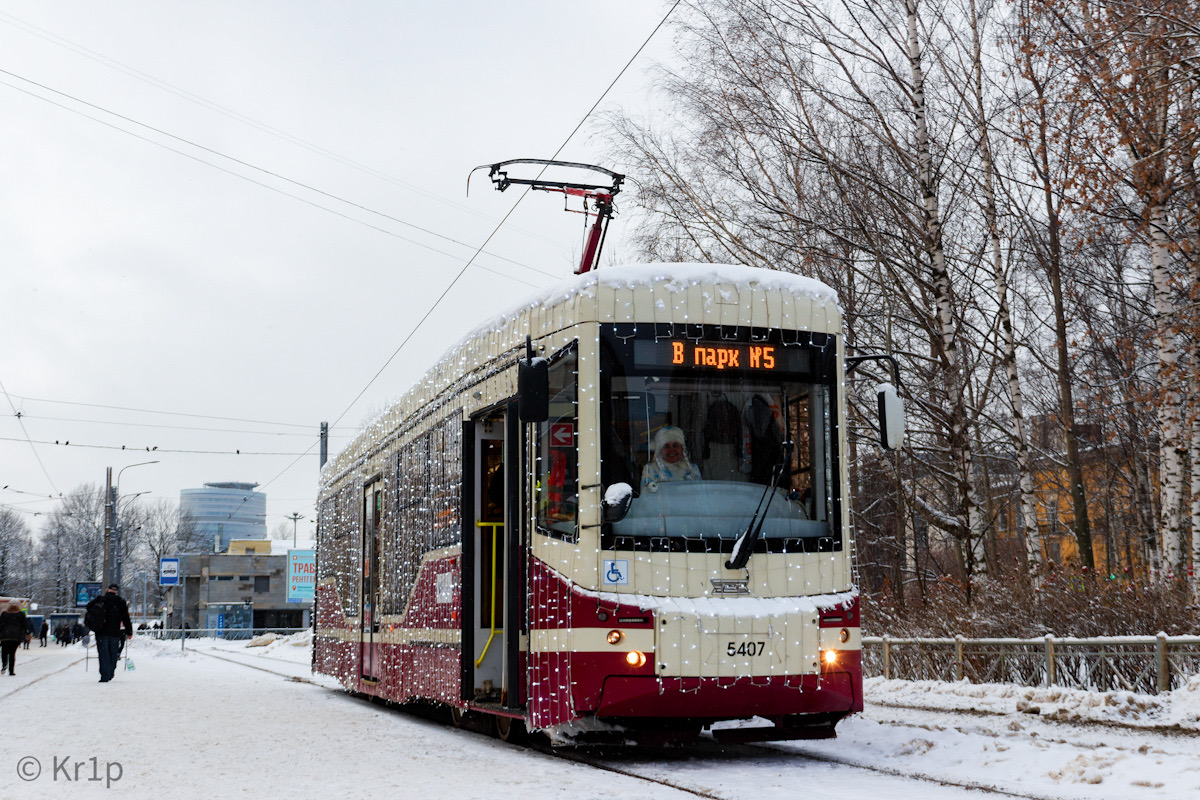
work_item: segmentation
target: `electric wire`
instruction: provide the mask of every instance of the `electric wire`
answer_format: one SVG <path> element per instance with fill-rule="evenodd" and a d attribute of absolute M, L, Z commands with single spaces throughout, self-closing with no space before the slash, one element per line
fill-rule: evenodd
<path fill-rule="evenodd" d="M 43 473 L 54 492 L 61 495 L 60 491 L 51 477 L 21 418 L 21 414 L 16 408 L 1 378 L 0 381 L 0 392 L 3 392 L 24 435 L 25 439 L 29 444 L 34 456 L 38 463 Z"/>
<path fill-rule="evenodd" d="M 296 437 L 312 438 L 311 430 L 306 433 L 287 431 L 257 431 L 236 429 L 157 424 L 104 420 L 95 420 L 47 416 L 24 413 L 21 419 L 26 419 L 94 425 L 103 425 L 201 432 L 242 434 L 252 436 Z M 349 438 L 349 434 L 342 434 L 334 438 Z"/>
<path fill-rule="evenodd" d="M 191 141 L 4 69 L 0 67 L 0 73 L 103 113 L 274 178 L 352 207 L 466 248 L 471 245 L 325 191 Z M 447 252 L 290 192 L 137 133 L 7 81 L 0 80 L 0 84 L 143 141 L 282 195 L 289 197 L 318 209 L 460 262 L 461 257 Z M 554 274 L 493 253 L 487 253 L 488 256 L 549 277 L 559 277 Z M 478 264 L 480 269 L 531 286 L 537 286 L 515 276 Z"/>
<path fill-rule="evenodd" d="M 12 437 L 0 437 L 0 441 L 10 441 L 14 442 L 25 441 L 41 445 L 52 446 L 121 451 L 132 453 L 143 452 L 161 454 L 193 454 L 216 455 L 265 456 L 289 456 L 304 455 L 308 453 L 255 451 L 237 449 L 231 450 L 214 450 L 176 449 L 157 446 L 100 445 L 77 443 L 73 444 L 69 441 L 59 440 L 54 441 L 44 440 L 21 439 Z"/>
<path fill-rule="evenodd" d="M 384 181 L 401 187 L 461 211 L 494 222 L 492 217 L 468 206 L 453 201 L 364 164 L 310 142 L 148 74 L 114 59 L 45 30 L 0 10 L 0 21 L 115 70 L 253 128 L 363 172 Z M 556 247 L 560 243 L 529 230 L 513 227 L 512 229 Z"/>
<path fill-rule="evenodd" d="M 13 488 L 9 485 L 0 486 L 0 491 L 5 491 L 37 497 L 43 499 L 54 499 L 55 495 L 48 495 L 44 493 L 29 492 L 29 491 Z"/>
<path fill-rule="evenodd" d="M 312 424 L 295 423 L 199 414 L 151 409 L 61 400 L 9 394 L 10 397 L 26 402 L 36 402 L 65 405 L 131 412 L 142 414 L 152 414 L 214 420 L 225 422 L 235 422 L 301 428 L 308 430 L 312 429 Z M 341 430 L 355 430 L 348 427 Z M 334 429 L 331 425 L 330 430 Z"/>

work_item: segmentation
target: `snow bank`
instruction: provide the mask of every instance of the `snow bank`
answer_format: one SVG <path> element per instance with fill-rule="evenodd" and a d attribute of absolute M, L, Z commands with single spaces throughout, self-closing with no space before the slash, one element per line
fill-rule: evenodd
<path fill-rule="evenodd" d="M 245 648 L 257 648 L 255 654 L 293 663 L 311 663 L 312 638 L 312 630 L 307 630 L 286 636 L 270 633 L 256 637 L 245 643 Z"/>
<path fill-rule="evenodd" d="M 1192 676 L 1184 687 L 1162 695 L 1149 695 L 1130 692 L 1095 692 L 1054 687 L 1027 687 L 1004 684 L 975 684 L 967 682 L 908 681 L 871 678 L 864 680 L 864 697 L 867 703 L 893 704 L 943 710 L 977 710 L 1003 714 L 1020 713 L 1039 716 L 1053 721 L 1092 722 L 1141 727 L 1173 727 L 1200 732 L 1200 675 Z"/>

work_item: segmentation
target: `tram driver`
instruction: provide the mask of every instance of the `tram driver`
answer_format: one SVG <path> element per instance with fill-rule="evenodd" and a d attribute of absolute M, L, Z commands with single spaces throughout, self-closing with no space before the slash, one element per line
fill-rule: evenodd
<path fill-rule="evenodd" d="M 700 471 L 690 460 L 686 449 L 684 432 L 676 426 L 667 425 L 657 431 L 652 441 L 653 458 L 643 468 L 641 486 L 652 492 L 657 490 L 657 484 L 664 481 L 703 480 Z"/>

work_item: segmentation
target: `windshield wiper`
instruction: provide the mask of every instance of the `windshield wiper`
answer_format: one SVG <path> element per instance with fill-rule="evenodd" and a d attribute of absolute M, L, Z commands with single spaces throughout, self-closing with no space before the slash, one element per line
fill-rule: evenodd
<path fill-rule="evenodd" d="M 789 460 L 793 443 L 785 440 L 781 445 L 779 459 L 773 467 L 770 481 L 766 488 L 746 529 L 735 542 L 731 556 L 724 566 L 728 569 L 742 569 L 747 564 L 753 549 L 759 538 L 771 501 L 774 496 L 785 467 Z"/>

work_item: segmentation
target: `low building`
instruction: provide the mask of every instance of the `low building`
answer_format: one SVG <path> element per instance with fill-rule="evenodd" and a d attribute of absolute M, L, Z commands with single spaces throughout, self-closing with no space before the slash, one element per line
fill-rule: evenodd
<path fill-rule="evenodd" d="M 303 628 L 310 626 L 312 601 L 289 601 L 288 570 L 288 551 L 293 549 L 290 542 L 266 540 L 233 540 L 225 553 L 180 554 L 180 586 L 170 588 L 166 600 L 168 628 L 179 628 L 186 624 L 189 629 L 227 632 L 251 629 Z M 312 549 L 301 545 L 298 549 Z"/>

